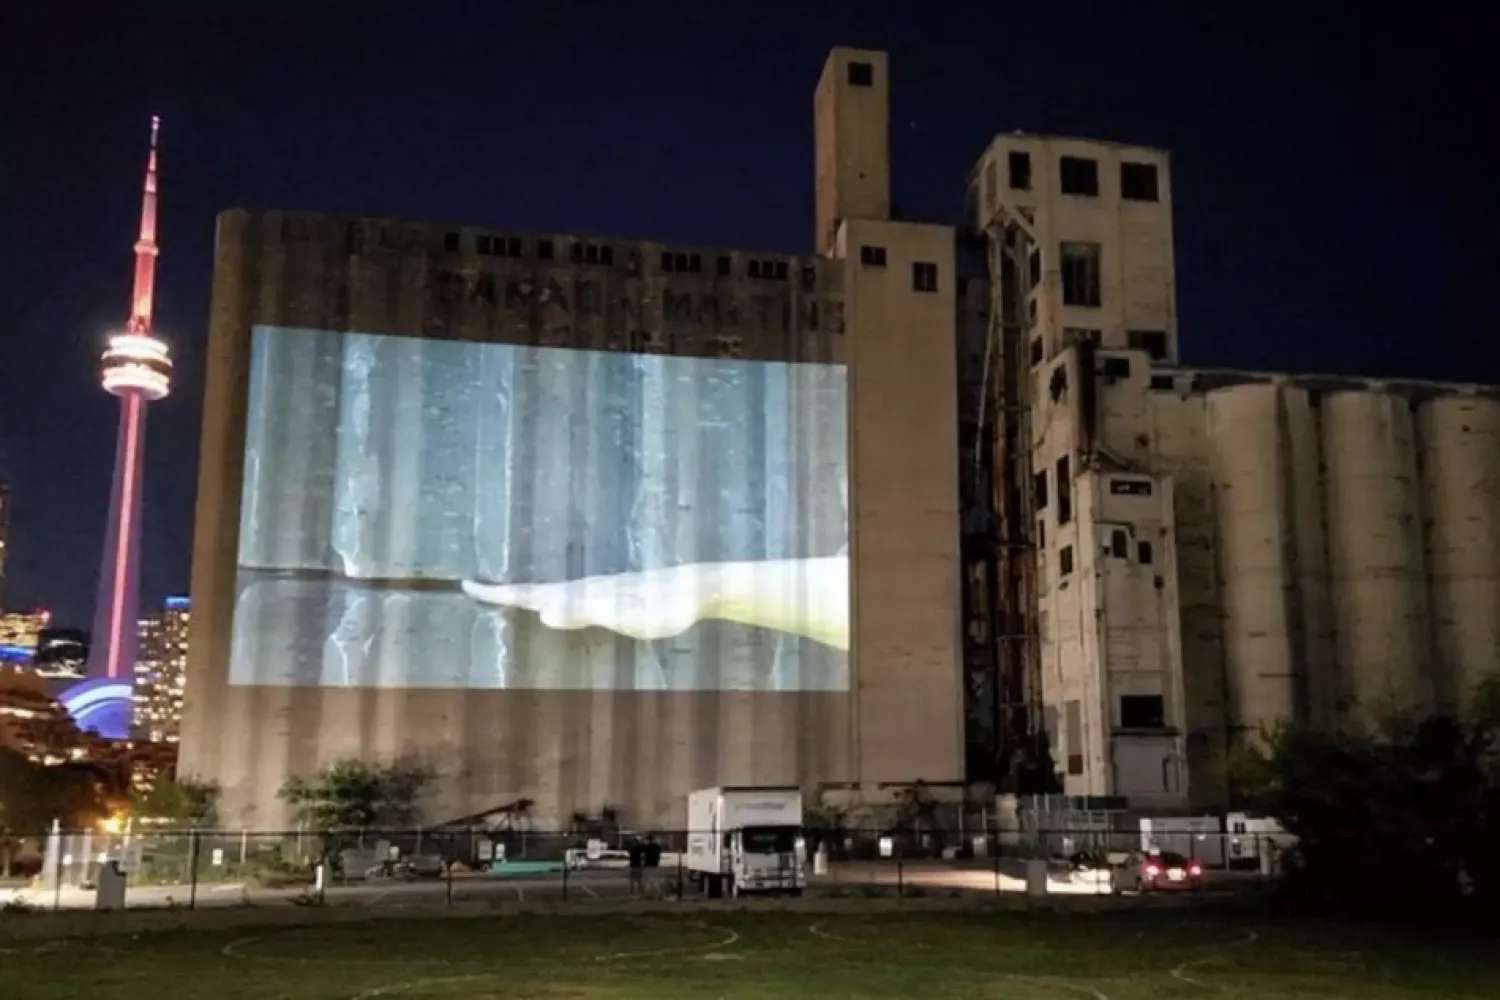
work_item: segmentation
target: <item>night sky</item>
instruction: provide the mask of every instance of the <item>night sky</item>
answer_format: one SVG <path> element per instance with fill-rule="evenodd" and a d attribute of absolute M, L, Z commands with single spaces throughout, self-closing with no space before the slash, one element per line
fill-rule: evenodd
<path fill-rule="evenodd" d="M 149 115 L 163 115 L 157 330 L 175 345 L 178 369 L 174 396 L 150 410 L 142 599 L 149 605 L 188 586 L 214 214 L 232 206 L 404 215 L 513 227 L 789 251 L 809 249 L 812 229 L 812 92 L 827 49 L 841 43 L 891 51 L 895 202 L 908 217 L 956 221 L 968 169 L 994 133 L 1020 129 L 1160 145 L 1173 151 L 1182 354 L 1190 364 L 1500 381 L 1500 330 L 1493 307 L 1497 178 L 1481 146 L 1494 127 L 1496 87 L 1488 67 L 1499 16 L 1429 2 L 1384 22 L 1363 22 L 1375 8 L 1349 3 L 1055 5 L 994 3 L 513 3 L 261 2 L 85 4 L 19 3 L 6 15 L 0 167 L 0 294 L 5 391 L 0 394 L 0 472 L 12 485 L 12 557 L 4 606 L 50 605 L 64 624 L 90 624 L 114 449 L 117 405 L 95 382 L 103 333 L 126 318 Z M 1093 7 L 1128 7 L 1129 14 L 1093 15 Z"/>

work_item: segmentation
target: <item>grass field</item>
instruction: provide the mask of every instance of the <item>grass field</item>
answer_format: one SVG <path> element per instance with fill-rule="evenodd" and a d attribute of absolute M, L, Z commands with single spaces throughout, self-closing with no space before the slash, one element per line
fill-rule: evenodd
<path fill-rule="evenodd" d="M 1258 998 L 1353 997 L 1363 1000 L 1500 998 L 1500 961 L 1480 947 L 1366 928 L 1255 923 L 1184 910 L 1104 914 L 962 913 L 819 914 L 786 912 L 643 916 L 516 916 L 468 920 L 384 921 L 234 934 L 188 932 L 16 946 L 0 951 L 0 997 L 33 1000 L 270 1000 L 513 1000 L 748 1000 L 752 998 L 986 998 L 1018 1000 L 1133 1000 L 1238 996 Z"/>

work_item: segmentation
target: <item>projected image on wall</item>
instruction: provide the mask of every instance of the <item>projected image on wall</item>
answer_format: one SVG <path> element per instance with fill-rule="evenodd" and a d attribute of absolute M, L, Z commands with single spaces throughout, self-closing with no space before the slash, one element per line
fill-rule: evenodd
<path fill-rule="evenodd" d="M 570 690 L 845 690 L 848 685 L 849 614 L 845 375 L 842 366 L 625 354 L 257 326 L 253 334 L 230 681 L 239 685 Z"/>

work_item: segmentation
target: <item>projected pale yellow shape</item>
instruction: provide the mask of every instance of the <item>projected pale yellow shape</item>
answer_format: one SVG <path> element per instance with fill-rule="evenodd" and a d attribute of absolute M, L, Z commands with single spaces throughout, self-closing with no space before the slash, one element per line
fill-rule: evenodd
<path fill-rule="evenodd" d="M 678 636 L 703 619 L 717 619 L 790 633 L 843 650 L 850 649 L 848 555 L 830 557 L 793 560 L 699 563 L 642 572 L 590 577 L 548 584 L 490 584 L 465 580 L 464 591 L 479 602 L 537 612 L 544 626 L 562 630 L 601 627 L 641 641 Z"/>

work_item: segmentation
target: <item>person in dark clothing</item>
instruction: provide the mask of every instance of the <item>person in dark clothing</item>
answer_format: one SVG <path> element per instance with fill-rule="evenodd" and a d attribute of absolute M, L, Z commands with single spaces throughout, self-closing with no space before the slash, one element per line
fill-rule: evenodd
<path fill-rule="evenodd" d="M 627 848 L 629 871 L 629 889 L 632 896 L 640 893 L 642 886 L 642 874 L 645 861 L 645 845 L 638 840 L 632 839 Z"/>
<path fill-rule="evenodd" d="M 654 836 L 648 836 L 644 849 L 644 868 L 659 868 L 663 852 L 660 844 L 654 840 Z"/>

